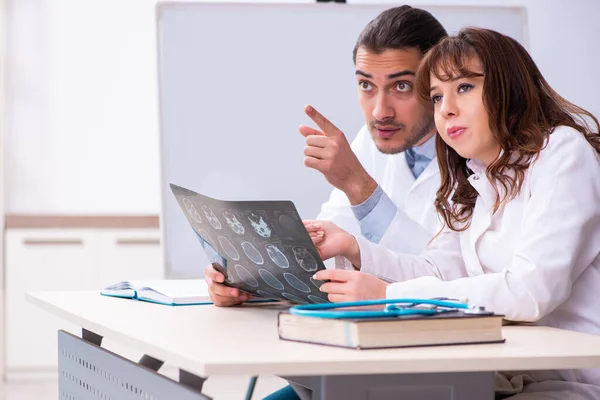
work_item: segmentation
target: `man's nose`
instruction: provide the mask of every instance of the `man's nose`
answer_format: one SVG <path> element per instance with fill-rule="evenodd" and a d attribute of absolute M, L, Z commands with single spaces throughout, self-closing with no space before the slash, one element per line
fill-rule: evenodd
<path fill-rule="evenodd" d="M 373 117 L 377 120 L 381 121 L 395 117 L 394 109 L 391 107 L 391 103 L 388 97 L 390 97 L 385 93 L 380 93 L 377 97 L 375 106 L 372 113 Z"/>

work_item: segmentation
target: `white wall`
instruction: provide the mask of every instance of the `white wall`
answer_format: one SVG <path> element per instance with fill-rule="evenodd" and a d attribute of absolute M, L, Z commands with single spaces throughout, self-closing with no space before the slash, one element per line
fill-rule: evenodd
<path fill-rule="evenodd" d="M 6 0 L 7 26 L 6 112 L 4 116 L 5 141 L 6 213 L 61 214 L 159 213 L 159 167 L 154 0 Z M 600 103 L 597 99 L 600 87 L 597 71 L 600 64 L 600 2 L 595 0 L 506 0 L 426 1 L 412 0 L 411 5 L 523 5 L 527 7 L 530 31 L 529 49 L 547 79 L 564 97 L 600 116 Z M 399 5 L 398 0 L 378 2 Z M 357 4 L 361 0 L 348 0 Z"/>
<path fill-rule="evenodd" d="M 158 214 L 160 209 L 159 174 L 159 145 L 157 99 L 155 22 L 154 0 L 4 0 L 6 4 L 7 26 L 6 113 L 2 119 L 6 132 L 5 162 L 7 199 L 5 212 L 15 214 Z M 297 3 L 311 0 L 290 0 Z"/>
<path fill-rule="evenodd" d="M 70 1 L 66 0 L 7 0 L 8 30 L 8 48 L 6 136 L 7 213 L 156 213 L 158 209 L 158 144 L 154 26 L 154 11 L 152 2 L 145 0 Z"/>
<path fill-rule="evenodd" d="M 0 30 L 0 116 L 4 115 L 5 103 L 4 94 L 6 57 L 5 41 L 5 32 Z M 4 179 L 4 165 L 3 152 L 0 152 L 0 215 L 4 215 L 5 202 Z M 0 325 L 5 327 L 5 322 L 4 311 L 5 307 L 4 303 L 5 295 L 4 290 L 5 286 L 4 279 L 4 272 L 0 276 Z M 0 218 L 0 271 L 4 271 L 4 248 L 5 222 L 4 218 Z M 0 329 L 0 376 L 4 376 L 4 338 L 5 334 L 4 329 Z M 0 26 L 4 26 L 5 18 L 4 6 L 5 0 L 0 0 Z M 0 149 L 4 149 L 4 129 L 0 123 Z"/>

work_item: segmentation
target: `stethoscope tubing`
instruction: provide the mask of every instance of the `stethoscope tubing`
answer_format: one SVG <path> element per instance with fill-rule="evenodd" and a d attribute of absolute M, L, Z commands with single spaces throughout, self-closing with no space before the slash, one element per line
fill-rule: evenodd
<path fill-rule="evenodd" d="M 391 317 L 409 315 L 432 315 L 450 311 L 456 311 L 460 309 L 469 309 L 469 305 L 463 302 L 434 299 L 402 298 L 398 299 L 385 299 L 335 303 L 309 304 L 296 305 L 290 308 L 289 312 L 293 315 L 316 317 L 330 319 L 353 318 L 376 318 Z M 384 310 L 334 310 L 341 308 L 373 306 L 376 305 L 387 305 Z M 430 308 L 421 309 L 413 308 L 418 305 L 430 305 L 436 307 L 440 307 L 440 309 Z"/>

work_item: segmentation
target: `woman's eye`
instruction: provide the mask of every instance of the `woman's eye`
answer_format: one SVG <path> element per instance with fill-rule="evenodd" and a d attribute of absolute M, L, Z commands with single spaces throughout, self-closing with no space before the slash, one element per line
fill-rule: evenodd
<path fill-rule="evenodd" d="M 473 87 L 473 85 L 469 84 L 462 84 L 458 86 L 458 91 L 459 93 L 463 93 L 468 91 L 472 89 Z"/>
<path fill-rule="evenodd" d="M 372 89 L 372 85 L 369 82 L 365 81 L 360 81 L 359 84 L 359 88 L 363 91 L 368 91 Z"/>
<path fill-rule="evenodd" d="M 439 95 L 435 95 L 431 96 L 432 103 L 434 104 L 438 103 L 441 99 L 441 96 Z"/>
<path fill-rule="evenodd" d="M 411 90 L 412 88 L 412 84 L 408 82 L 398 82 L 396 85 L 396 90 L 400 92 L 407 92 Z"/>

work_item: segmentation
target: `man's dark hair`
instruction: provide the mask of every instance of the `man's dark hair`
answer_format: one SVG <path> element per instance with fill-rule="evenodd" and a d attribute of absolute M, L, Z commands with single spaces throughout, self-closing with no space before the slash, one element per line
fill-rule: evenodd
<path fill-rule="evenodd" d="M 370 52 L 380 54 L 387 50 L 394 50 L 410 48 L 418 48 L 423 54 L 436 44 L 443 38 L 447 36 L 447 32 L 437 19 L 427 11 L 405 5 L 389 9 L 381 13 L 364 28 L 359 37 L 353 51 L 353 60 L 355 64 L 358 47 L 363 47 Z"/>

